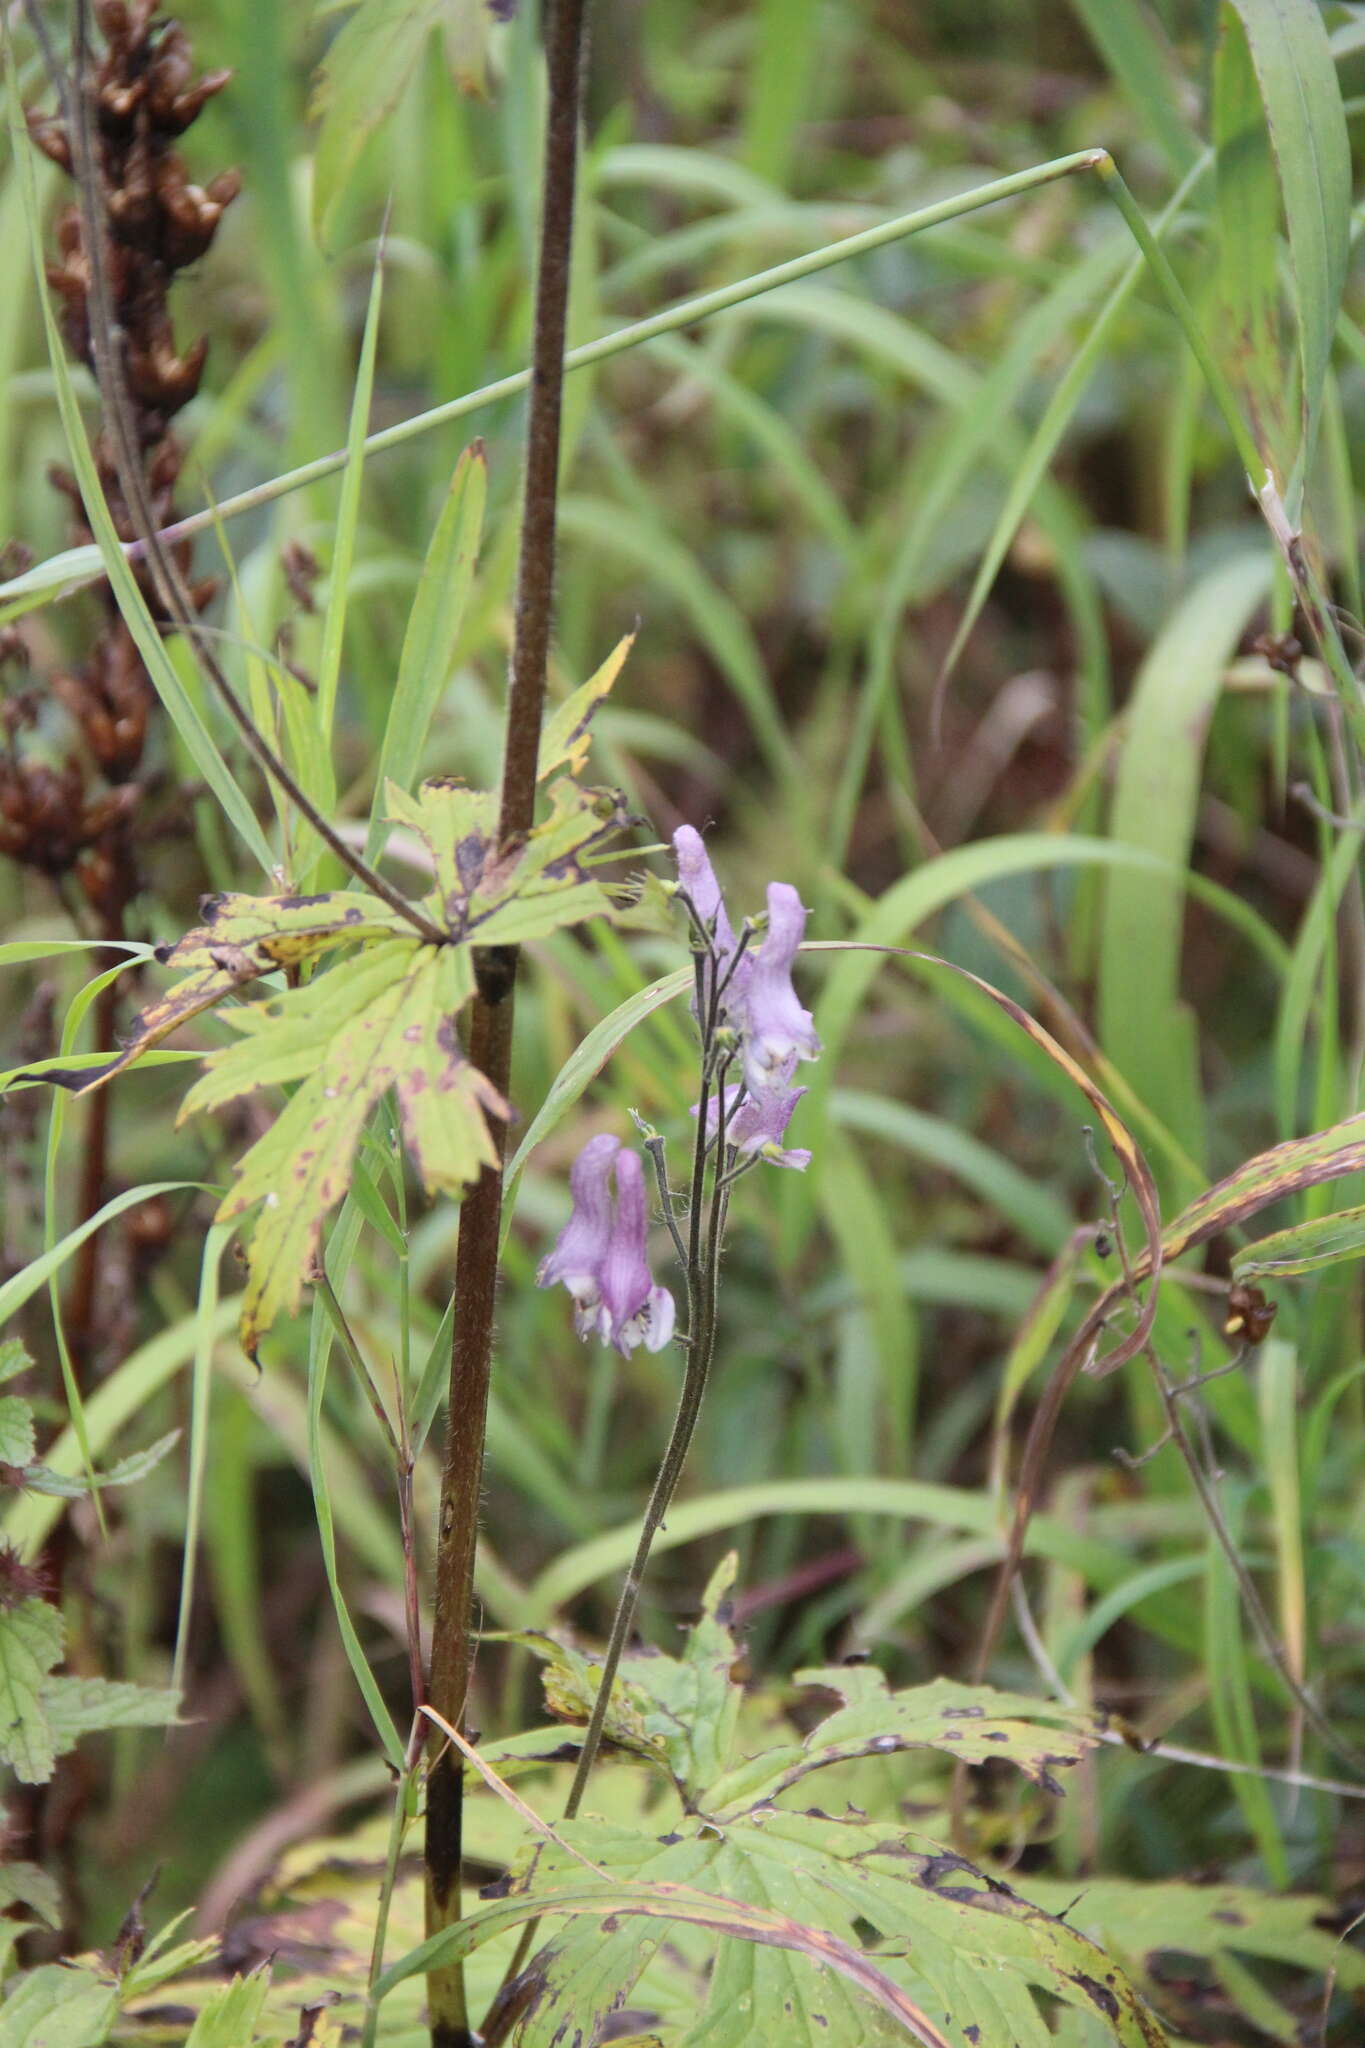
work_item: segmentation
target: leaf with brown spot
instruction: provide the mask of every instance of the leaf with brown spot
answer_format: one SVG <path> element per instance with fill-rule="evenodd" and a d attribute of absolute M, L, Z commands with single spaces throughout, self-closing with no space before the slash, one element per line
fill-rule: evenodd
<path fill-rule="evenodd" d="M 1098 2010 L 1082 1979 L 1098 1987 L 1111 2006 L 1103 2039 L 1130 2048 L 1166 2048 L 1163 2030 L 1115 1963 L 1090 1941 L 952 1852 L 905 1833 L 900 1823 L 766 1809 L 723 1826 L 700 1818 L 661 1841 L 635 1829 L 582 1819 L 559 1827 L 560 1844 L 544 1845 L 509 1893 L 487 1907 L 489 1933 L 511 1923 L 518 1910 L 590 1914 L 592 1923 L 555 1935 L 510 1990 L 521 2048 L 549 2048 L 569 2012 L 587 2037 L 628 1999 L 648 2008 L 658 1935 L 650 1920 L 677 1918 L 672 1947 L 692 1928 L 722 1936 L 692 2022 L 677 2027 L 678 2048 L 760 2048 L 792 2038 L 795 2014 L 808 2032 L 819 2013 L 830 2048 L 884 2048 L 904 2039 L 968 2048 L 973 2041 L 1015 2048 L 1048 2048 L 1052 2036 L 1041 2000 L 1057 1999 L 1093 2017 Z M 429 1943 L 394 1968 L 386 1982 L 432 1958 Z M 583 1856 L 617 1883 L 613 1890 L 582 1870 Z M 850 1952 L 881 1982 L 847 1967 Z M 881 1986 L 893 1986 L 905 2005 L 888 2000 Z"/>
<path fill-rule="evenodd" d="M 233 894 L 206 897 L 200 905 L 203 922 L 158 956 L 160 963 L 184 975 L 135 1017 L 121 1053 L 104 1067 L 47 1072 L 44 1078 L 84 1094 L 125 1070 L 181 1026 L 261 976 L 304 961 L 332 947 L 411 929 L 386 904 L 351 892 L 330 895 L 262 897 Z"/>
<path fill-rule="evenodd" d="M 1054 1772 L 1077 1764 L 1101 1740 L 1101 1726 L 1094 1715 L 1049 1701 L 943 1679 L 893 1692 L 879 1668 L 865 1664 L 798 1671 L 797 1682 L 837 1693 L 844 1705 L 818 1723 L 801 1742 L 779 1747 L 744 1762 L 708 1787 L 702 1805 L 710 1816 L 724 1823 L 771 1801 L 812 1772 L 863 1757 L 918 1748 L 932 1748 L 960 1763 L 980 1764 L 994 1758 L 1003 1759 L 1045 1790 L 1061 1794 Z"/>
<path fill-rule="evenodd" d="M 497 1156 L 486 1117 L 507 1114 L 507 1106 L 463 1057 L 451 1021 L 472 990 L 472 968 L 464 949 L 435 948 L 412 938 L 391 938 L 372 946 L 313 981 L 233 1018 L 241 1042 L 214 1054 L 186 1100 L 182 1114 L 219 1105 L 265 1084 L 299 1083 L 273 1125 L 238 1163 L 235 1183 L 217 1213 L 227 1221 L 259 1206 L 262 1212 L 250 1241 L 241 1331 L 244 1346 L 251 1354 L 280 1311 L 297 1308 L 326 1215 L 347 1190 L 359 1137 L 373 1105 L 391 1086 L 397 1093 L 403 1129 L 427 1189 L 456 1194 Z"/>
<path fill-rule="evenodd" d="M 390 817 L 416 834 L 428 848 L 437 885 L 421 907 L 456 938 L 481 946 L 518 945 L 614 910 L 612 895 L 592 873 L 591 862 L 618 838 L 628 819 L 620 798 L 609 792 L 587 792 L 563 777 L 550 786 L 551 814 L 520 842 L 504 850 L 496 842 L 496 806 L 491 795 L 450 782 L 428 781 L 413 798 L 389 784 L 386 795 Z"/>
<path fill-rule="evenodd" d="M 567 698 L 547 720 L 543 729 L 538 756 L 537 779 L 543 782 L 555 771 L 565 769 L 574 776 L 580 776 L 586 766 L 591 740 L 591 722 L 614 685 L 637 637 L 633 632 L 624 636 L 594 674 Z"/>

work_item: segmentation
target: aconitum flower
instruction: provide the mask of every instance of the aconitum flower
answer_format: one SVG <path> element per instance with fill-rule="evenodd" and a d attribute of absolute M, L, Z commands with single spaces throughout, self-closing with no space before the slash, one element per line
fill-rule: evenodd
<path fill-rule="evenodd" d="M 700 834 L 688 824 L 677 829 L 672 839 L 680 886 L 705 930 L 710 934 L 714 971 L 726 984 L 721 1010 L 722 1019 L 734 1015 L 751 971 L 747 949 L 736 961 L 737 943 L 717 880 Z"/>
<path fill-rule="evenodd" d="M 621 1141 L 610 1134 L 601 1134 L 587 1141 L 570 1171 L 570 1186 L 573 1204 L 571 1214 L 553 1249 L 541 1262 L 537 1272 L 537 1285 L 543 1287 L 562 1282 L 574 1300 L 574 1319 L 577 1335 L 585 1341 L 599 1326 L 602 1309 L 601 1271 L 611 1240 L 613 1213 L 610 1183 L 613 1166 L 621 1149 Z"/>
<path fill-rule="evenodd" d="M 788 1089 L 781 1087 L 752 1094 L 736 1083 L 726 1089 L 726 1142 L 743 1154 L 759 1154 L 768 1164 L 804 1172 L 813 1154 L 806 1148 L 784 1148 L 782 1141 L 792 1114 L 807 1090 L 803 1087 Z M 713 1096 L 708 1105 L 708 1129 L 713 1136 L 719 1129 L 719 1101 Z"/>
<path fill-rule="evenodd" d="M 615 1220 L 600 1271 L 602 1302 L 600 1334 L 624 1356 L 642 1342 L 649 1351 L 659 1351 L 673 1334 L 675 1308 L 669 1290 L 654 1284 L 647 1257 L 647 1213 L 643 1168 L 637 1153 L 622 1149 L 616 1159 L 617 1198 Z"/>
<path fill-rule="evenodd" d="M 790 1083 L 798 1060 L 815 1058 L 822 1048 L 811 1015 L 801 1005 L 792 984 L 791 969 L 805 932 L 806 912 L 795 889 L 786 883 L 771 883 L 767 890 L 768 928 L 756 950 L 751 947 L 752 963 L 742 996 L 741 1047 L 745 1080 L 755 1098 Z"/>
<path fill-rule="evenodd" d="M 669 1291 L 654 1285 L 647 1258 L 647 1216 L 643 1172 L 638 1156 L 609 1134 L 601 1134 L 587 1142 L 570 1172 L 573 1211 L 558 1240 L 537 1271 L 537 1285 L 564 1284 L 573 1299 L 575 1330 L 584 1341 L 595 1334 L 625 1355 L 641 1343 L 654 1352 L 664 1347 L 673 1333 L 675 1310 Z M 613 1202 L 610 1185 L 614 1169 L 617 1194 Z"/>
<path fill-rule="evenodd" d="M 700 834 L 691 825 L 683 825 L 674 833 L 672 842 L 678 871 L 679 886 L 684 891 L 703 926 L 713 933 L 716 952 L 724 960 L 735 951 L 736 940 L 726 912 L 722 894 Z"/>

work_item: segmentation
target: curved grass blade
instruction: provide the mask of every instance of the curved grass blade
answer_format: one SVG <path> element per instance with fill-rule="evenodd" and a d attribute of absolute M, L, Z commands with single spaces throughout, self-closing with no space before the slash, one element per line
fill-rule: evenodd
<path fill-rule="evenodd" d="M 1351 225 L 1351 166 L 1349 140 L 1333 54 L 1321 9 L 1311 0 L 1228 0 L 1240 17 L 1261 92 L 1279 176 L 1296 287 L 1300 355 L 1302 436 L 1288 508 L 1292 520 L 1315 444 L 1322 398 L 1349 260 Z"/>
<path fill-rule="evenodd" d="M 382 793 L 390 781 L 407 794 L 415 782 L 429 729 L 447 683 L 472 584 L 482 533 L 489 472 L 482 442 L 475 442 L 459 458 L 427 549 L 404 636 L 395 688 L 376 774 L 376 789 Z M 366 846 L 366 860 L 379 858 L 389 825 L 377 808 L 371 820 Z"/>

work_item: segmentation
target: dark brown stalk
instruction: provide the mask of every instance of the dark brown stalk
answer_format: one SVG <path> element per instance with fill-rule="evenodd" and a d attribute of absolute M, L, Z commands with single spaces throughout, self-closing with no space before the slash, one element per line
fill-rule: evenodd
<path fill-rule="evenodd" d="M 189 637 L 200 665 L 255 760 L 305 818 L 332 854 L 373 893 L 395 910 L 428 942 L 442 944 L 446 935 L 359 855 L 320 813 L 254 723 L 196 624 L 194 599 L 174 550 L 165 548 L 137 455 L 128 369 L 110 287 L 107 241 L 110 209 L 93 137 L 95 127 L 87 92 L 88 0 L 77 0 L 75 45 L 78 91 L 69 94 L 37 1 L 26 0 L 26 12 L 58 99 L 79 197 L 81 239 L 88 271 L 90 349 L 118 485 L 135 531 L 164 620 Z"/>
<path fill-rule="evenodd" d="M 504 843 L 526 834 L 532 826 L 552 610 L 563 375 L 574 210 L 581 62 L 586 0 L 546 0 L 548 100 L 524 498 L 499 821 Z M 462 1729 L 474 1652 L 473 1585 L 492 1351 L 502 1199 L 502 1168 L 486 1168 L 462 1204 L 457 1248 L 450 1386 L 436 1553 L 436 1592 L 429 1702 L 452 1725 Z M 426 1926 L 432 1935 L 459 1920 L 464 1766 L 437 1731 L 432 1738 L 426 1826 Z M 469 1057 L 503 1095 L 510 1078 L 516 950 L 498 949 L 482 958 L 470 1029 Z M 427 1980 L 432 2048 L 473 2048 L 461 1964 L 434 1968 Z"/>

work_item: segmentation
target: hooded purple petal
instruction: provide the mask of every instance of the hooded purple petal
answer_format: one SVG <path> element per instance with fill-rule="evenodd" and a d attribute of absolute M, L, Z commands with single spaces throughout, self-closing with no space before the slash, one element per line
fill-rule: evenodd
<path fill-rule="evenodd" d="M 693 827 L 684 824 L 672 837 L 680 884 L 702 924 L 711 935 L 715 970 L 726 983 L 722 1014 L 736 1014 L 752 968 L 748 949 L 736 960 L 737 942 L 725 908 L 723 897 L 701 837 Z"/>
<path fill-rule="evenodd" d="M 806 1149 L 786 1149 L 781 1145 L 788 1123 L 800 1099 L 809 1091 L 803 1087 L 789 1090 L 782 1086 L 752 1095 L 736 1084 L 726 1088 L 726 1142 L 743 1154 L 759 1153 L 768 1164 L 803 1171 L 813 1155 Z M 719 1102 L 713 1095 L 708 1102 L 708 1132 L 714 1136 L 719 1126 Z"/>
<path fill-rule="evenodd" d="M 537 1272 L 537 1285 L 545 1287 L 562 1281 L 575 1301 L 575 1330 L 584 1339 L 597 1327 L 602 1303 L 602 1270 L 611 1240 L 613 1220 L 610 1182 L 612 1168 L 622 1147 L 619 1138 L 603 1133 L 586 1142 L 571 1170 L 570 1182 L 573 1204 L 570 1217 L 550 1253 L 542 1261 Z"/>
<path fill-rule="evenodd" d="M 725 907 L 720 888 L 700 835 L 691 825 L 682 825 L 672 836 L 680 888 L 685 892 L 703 925 L 713 932 L 717 954 L 724 960 L 734 951 L 736 941 Z"/>
<path fill-rule="evenodd" d="M 753 957 L 743 999 L 742 1048 L 745 1077 L 752 1096 L 762 1096 L 789 1083 L 799 1060 L 816 1058 L 821 1048 L 811 1015 L 801 1006 L 791 981 L 791 968 L 804 935 L 806 912 L 795 889 L 784 883 L 771 883 L 767 892 L 769 927 Z"/>
<path fill-rule="evenodd" d="M 673 1325 L 673 1301 L 667 1290 L 655 1287 L 647 1257 L 647 1214 L 643 1167 L 636 1152 L 621 1149 L 615 1161 L 617 1197 L 615 1217 L 601 1272 L 600 1334 L 624 1355 L 643 1341 L 650 1350 L 658 1350 L 669 1340 Z"/>

